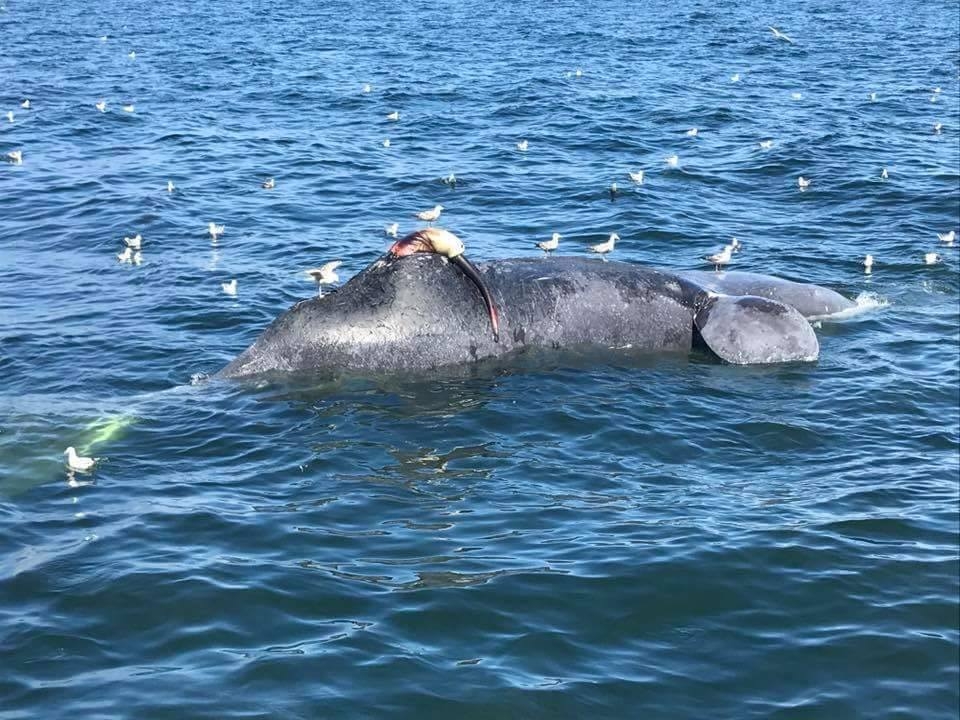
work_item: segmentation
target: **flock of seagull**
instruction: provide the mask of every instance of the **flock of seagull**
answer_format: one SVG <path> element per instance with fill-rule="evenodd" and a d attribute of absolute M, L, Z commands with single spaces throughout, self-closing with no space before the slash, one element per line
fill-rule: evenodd
<path fill-rule="evenodd" d="M 339 260 L 332 260 L 318 267 L 304 271 L 306 276 L 316 283 L 320 297 L 324 286 L 339 283 L 337 270 L 343 263 Z M 143 237 L 138 233 L 130 237 L 122 237 L 122 249 L 116 256 L 118 262 L 140 265 L 142 260 Z M 702 258 L 719 272 L 742 248 L 742 242 L 735 237 L 720 250 Z M 73 446 L 65 450 L 67 466 L 73 471 L 90 472 L 99 459 L 79 456 Z M 617 233 L 611 233 L 605 242 L 589 246 L 588 251 L 604 256 L 614 251 L 616 242 L 620 239 Z M 431 208 L 415 213 L 417 219 L 431 225 L 439 220 L 444 209 L 443 205 L 437 204 Z M 549 240 L 538 242 L 534 245 L 547 254 L 557 251 L 562 235 L 554 232 Z M 225 231 L 225 225 L 209 222 L 207 229 L 214 247 Z M 953 247 L 959 238 L 955 229 L 944 233 L 937 233 L 938 239 L 945 247 Z M 632 183 L 639 186 L 644 184 L 646 178 L 644 169 L 629 170 L 627 175 Z M 13 165 L 23 165 L 23 149 L 6 152 L 6 159 Z M 231 297 L 238 294 L 238 283 L 235 278 L 221 284 L 223 292 Z M 769 26 L 775 40 L 793 44 L 794 40 L 776 27 Z M 384 227 L 385 236 L 393 238 L 398 237 L 399 223 L 395 222 Z M 814 180 L 799 175 L 797 185 L 801 192 L 808 191 Z M 940 253 L 928 252 L 924 254 L 924 264 L 936 264 L 942 260 Z M 875 258 L 868 253 L 862 260 L 864 273 L 871 274 Z M 679 167 L 680 158 L 676 153 L 663 158 L 667 167 Z M 530 149 L 529 141 L 525 138 L 518 141 L 515 146 L 518 152 L 525 153 Z M 263 189 L 270 190 L 276 188 L 275 178 L 269 177 L 260 184 Z M 773 139 L 765 139 L 758 142 L 760 150 L 770 150 L 774 144 Z M 93 105 L 100 113 L 106 113 L 108 105 L 105 99 L 101 99 Z M 385 116 L 389 122 L 400 122 L 400 110 L 394 110 Z M 453 173 L 441 180 L 454 187 L 458 181 Z M 700 131 L 696 126 L 684 131 L 687 137 L 697 137 Z M 26 97 L 20 104 L 21 109 L 30 111 L 32 101 Z M 134 104 L 123 104 L 120 109 L 128 113 L 136 112 Z M 931 100 L 936 102 L 942 91 L 940 86 L 932 90 Z M 566 73 L 566 77 L 583 76 L 582 68 Z M 615 182 L 609 187 L 612 199 L 620 190 Z M 5 115 L 8 122 L 15 122 L 14 110 L 8 110 Z M 933 126 L 934 134 L 942 134 L 943 124 L 938 122 Z M 880 180 L 889 180 L 888 168 L 881 168 Z M 167 181 L 166 191 L 171 194 L 177 189 L 172 181 Z M 365 83 L 360 92 L 367 94 L 372 92 L 372 85 Z M 730 82 L 740 82 L 740 73 L 730 75 Z M 877 92 L 870 92 L 869 98 L 872 103 L 877 100 Z M 790 95 L 795 100 L 803 98 L 801 93 L 795 92 Z M 382 141 L 383 147 L 390 148 L 390 141 L 388 137 Z M 136 59 L 136 51 L 128 52 L 129 59 Z M 100 41 L 107 42 L 107 36 L 101 36 Z"/>

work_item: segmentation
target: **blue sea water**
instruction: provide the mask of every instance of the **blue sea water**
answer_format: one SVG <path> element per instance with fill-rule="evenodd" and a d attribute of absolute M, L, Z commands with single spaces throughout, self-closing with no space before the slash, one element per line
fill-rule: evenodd
<path fill-rule="evenodd" d="M 0 0 L 0 112 L 0 155 L 22 148 L 23 164 L 0 164 L 0 717 L 50 717 L 956 718 L 958 712 L 960 395 L 959 253 L 936 237 L 960 226 L 960 13 L 956 2 L 518 3 L 185 2 Z M 251 343 L 272 317 L 315 290 L 302 271 L 338 257 L 348 278 L 385 251 L 384 225 L 416 228 L 413 212 L 443 203 L 443 225 L 463 236 L 474 260 L 532 254 L 534 242 L 562 232 L 561 255 L 619 233 L 614 259 L 675 268 L 702 268 L 700 257 L 736 236 L 745 244 L 733 267 L 816 282 L 858 299 L 863 312 L 818 328 L 822 356 L 816 364 L 741 369 L 699 355 L 594 364 L 573 361 L 432 377 L 258 384 L 202 381 Z M 93 475 L 67 474 L 61 453 L 68 445 L 103 458 Z M 143 234 L 142 265 L 117 262 L 123 236 Z M 205 231 L 211 220 L 227 226 L 216 246 Z M 877 259 L 869 276 L 859 263 L 868 252 Z M 238 278 L 236 299 L 220 289 Z M 626 175 L 644 168 L 642 187 Z"/>

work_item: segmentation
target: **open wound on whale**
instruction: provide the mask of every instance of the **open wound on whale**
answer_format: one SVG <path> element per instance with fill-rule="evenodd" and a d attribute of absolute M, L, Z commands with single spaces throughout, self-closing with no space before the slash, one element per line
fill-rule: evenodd
<path fill-rule="evenodd" d="M 388 252 L 398 258 L 421 252 L 438 254 L 445 257 L 460 268 L 478 289 L 485 303 L 491 322 L 494 340 L 499 343 L 499 315 L 491 293 L 474 265 L 464 256 L 465 246 L 457 236 L 443 229 L 432 227 L 414 232 L 397 241 Z"/>

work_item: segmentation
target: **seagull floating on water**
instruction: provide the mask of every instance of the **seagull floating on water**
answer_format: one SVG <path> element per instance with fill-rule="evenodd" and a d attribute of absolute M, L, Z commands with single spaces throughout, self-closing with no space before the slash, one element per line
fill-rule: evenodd
<path fill-rule="evenodd" d="M 134 51 L 132 51 L 128 53 L 128 57 L 131 59 L 135 59 L 136 57 L 136 52 Z"/>
<path fill-rule="evenodd" d="M 237 296 L 237 287 L 238 283 L 236 279 L 233 279 L 228 282 L 221 283 L 221 286 L 224 293 L 231 296 Z"/>
<path fill-rule="evenodd" d="M 733 82 L 739 82 L 741 78 L 739 73 L 735 73 L 730 77 L 730 81 Z"/>
<path fill-rule="evenodd" d="M 13 111 L 8 111 L 6 114 L 6 117 L 10 123 L 14 122 L 14 115 Z"/>
<path fill-rule="evenodd" d="M 398 121 L 400 118 L 400 112 L 398 111 L 393 111 L 386 116 L 387 120 L 392 121 Z"/>
<path fill-rule="evenodd" d="M 421 220 L 425 221 L 429 224 L 434 222 L 439 218 L 444 207 L 438 203 L 434 208 L 416 213 L 416 217 Z"/>
<path fill-rule="evenodd" d="M 16 150 L 7 153 L 7 156 L 13 164 L 20 165 L 22 164 L 22 150 Z"/>
<path fill-rule="evenodd" d="M 812 181 L 811 179 L 807 179 L 802 176 L 799 176 L 797 181 L 799 189 L 802 191 L 808 189 Z"/>
<path fill-rule="evenodd" d="M 957 235 L 954 230 L 950 230 L 949 232 L 945 233 L 938 233 L 938 239 L 942 242 L 949 246 L 953 246 L 955 240 Z"/>
<path fill-rule="evenodd" d="M 768 26 L 772 32 L 775 39 L 780 39 L 790 43 L 794 42 L 790 37 L 776 28 L 772 26 Z"/>
<path fill-rule="evenodd" d="M 70 446 L 63 452 L 67 457 L 67 464 L 70 469 L 76 471 L 86 472 L 92 469 L 98 460 L 98 458 L 79 456 L 74 447 Z"/>
<path fill-rule="evenodd" d="M 362 90 L 363 93 L 370 93 L 372 89 L 371 85 L 368 83 L 363 85 Z"/>
<path fill-rule="evenodd" d="M 457 184 L 457 179 L 454 173 L 451 172 L 448 176 L 442 178 L 442 182 L 449 185 L 454 186 Z"/>
<path fill-rule="evenodd" d="M 96 109 L 100 111 L 102 113 L 106 111 L 107 104 L 106 103 L 104 99 L 102 99 L 96 103 L 95 104 Z"/>
<path fill-rule="evenodd" d="M 679 156 L 675 154 L 670 156 L 669 156 L 664 159 L 667 165 L 671 167 L 677 167 L 679 162 Z"/>
<path fill-rule="evenodd" d="M 21 103 L 21 108 L 26 109 L 30 109 L 31 105 L 31 101 L 28 99 L 24 99 Z"/>
<path fill-rule="evenodd" d="M 686 135 L 690 137 L 695 137 L 697 136 L 699 132 L 698 128 L 694 127 L 686 131 Z"/>
<path fill-rule="evenodd" d="M 583 72 L 581 68 L 577 68 L 574 73 L 576 77 L 581 77 L 583 74 Z"/>
<path fill-rule="evenodd" d="M 133 251 L 131 247 L 126 247 L 116 256 L 118 261 L 122 263 L 128 263 L 132 262 L 132 255 Z"/>
<path fill-rule="evenodd" d="M 618 186 L 616 182 L 612 182 L 609 191 L 610 196 L 612 201 L 615 198 L 619 191 Z"/>
<path fill-rule="evenodd" d="M 877 99 L 877 94 L 876 92 L 872 92 L 869 94 L 869 98 L 871 102 L 875 102 Z"/>
<path fill-rule="evenodd" d="M 760 141 L 759 144 L 760 149 L 767 150 L 773 148 L 774 140 L 769 140 Z"/>
<path fill-rule="evenodd" d="M 545 252 L 550 252 L 557 249 L 560 240 L 562 236 L 558 233 L 554 232 L 550 240 L 540 242 L 536 243 L 536 247 L 537 247 Z"/>
<path fill-rule="evenodd" d="M 262 188 L 267 189 L 273 189 L 275 186 L 275 180 L 272 176 L 262 183 Z"/>
<path fill-rule="evenodd" d="M 616 241 L 620 239 L 616 233 L 611 233 L 607 241 L 596 245 L 591 246 L 587 249 L 591 252 L 604 255 L 613 251 Z"/>
<path fill-rule="evenodd" d="M 397 238 L 398 234 L 399 224 L 395 222 L 385 227 L 384 231 L 386 235 L 393 238 Z"/>
<path fill-rule="evenodd" d="M 882 169 L 880 177 L 885 180 L 889 178 L 889 174 L 887 168 L 882 168 Z"/>
<path fill-rule="evenodd" d="M 135 110 L 135 106 L 132 104 L 128 104 L 121 107 L 124 112 L 133 113 Z"/>
<path fill-rule="evenodd" d="M 935 134 L 941 134 L 943 126 L 941 122 L 938 122 L 934 124 L 934 130 Z"/>
<path fill-rule="evenodd" d="M 168 180 L 167 183 L 166 189 L 168 193 L 170 193 L 174 192 L 175 188 L 173 181 Z"/>
<path fill-rule="evenodd" d="M 715 266 L 715 270 L 719 272 L 722 266 L 728 264 L 731 260 L 734 249 L 733 243 L 732 245 L 727 245 L 719 252 L 705 257 L 704 259 Z"/>
<path fill-rule="evenodd" d="M 871 254 L 867 254 L 864 258 L 862 262 L 864 269 L 864 274 L 871 274 L 874 262 L 874 258 Z"/>
<path fill-rule="evenodd" d="M 216 241 L 218 237 L 224 233 L 225 229 L 225 225 L 218 225 L 211 221 L 208 225 L 208 231 L 213 241 Z"/>
<path fill-rule="evenodd" d="M 138 233 L 132 237 L 124 237 L 123 241 L 127 247 L 136 250 L 140 250 L 142 245 L 142 237 L 140 233 Z"/>
<path fill-rule="evenodd" d="M 528 141 L 525 139 L 515 144 L 517 149 L 522 152 L 526 152 L 528 148 Z"/>
<path fill-rule="evenodd" d="M 792 92 L 790 97 L 794 100 L 798 100 L 802 99 L 803 96 L 801 92 Z"/>
<path fill-rule="evenodd" d="M 339 276 L 335 271 L 342 263 L 342 261 L 337 260 L 328 262 L 318 268 L 308 270 L 304 273 L 318 284 L 318 297 L 322 297 L 322 285 L 327 284 L 333 284 L 339 281 Z"/>
<path fill-rule="evenodd" d="M 940 262 L 942 258 L 938 253 L 932 252 L 927 252 L 924 256 L 924 260 L 926 265 L 932 265 Z"/>
<path fill-rule="evenodd" d="M 639 170 L 635 172 L 628 172 L 629 177 L 634 183 L 638 185 L 642 185 L 644 181 L 644 170 Z"/>

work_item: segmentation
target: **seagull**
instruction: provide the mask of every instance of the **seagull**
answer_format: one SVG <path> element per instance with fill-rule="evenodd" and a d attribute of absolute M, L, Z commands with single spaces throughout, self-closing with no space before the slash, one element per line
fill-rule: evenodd
<path fill-rule="evenodd" d="M 134 51 L 132 51 L 128 53 L 128 57 L 131 59 L 135 59 L 136 57 L 136 52 Z"/>
<path fill-rule="evenodd" d="M 127 247 L 136 250 L 140 250 L 142 245 L 142 237 L 140 233 L 138 233 L 132 237 L 124 237 L 123 240 Z"/>
<path fill-rule="evenodd" d="M 306 275 L 318 283 L 318 297 L 322 297 L 322 284 L 333 284 L 339 281 L 339 276 L 335 271 L 342 263 L 342 261 L 337 260 L 328 262 L 318 268 L 307 270 Z"/>
<path fill-rule="evenodd" d="M 943 126 L 941 122 L 937 122 L 934 126 L 934 132 L 937 134 L 941 134 Z"/>
<path fill-rule="evenodd" d="M 526 152 L 528 148 L 528 141 L 525 139 L 515 144 L 517 149 L 522 152 Z"/>
<path fill-rule="evenodd" d="M 769 139 L 768 140 L 760 141 L 759 144 L 760 149 L 767 150 L 773 148 L 774 141 Z"/>
<path fill-rule="evenodd" d="M 371 85 L 368 83 L 363 85 L 362 90 L 363 93 L 370 93 L 372 89 Z"/>
<path fill-rule="evenodd" d="M 7 156 L 13 164 L 20 165 L 22 164 L 22 150 L 16 150 L 7 153 Z"/>
<path fill-rule="evenodd" d="M 438 203 L 434 208 L 416 213 L 416 217 L 421 220 L 425 221 L 429 224 L 433 223 L 439 218 L 444 207 Z"/>
<path fill-rule="evenodd" d="M 686 131 L 686 135 L 690 137 L 695 137 L 697 136 L 699 132 L 698 128 L 694 127 Z"/>
<path fill-rule="evenodd" d="M 216 241 L 218 237 L 224 233 L 225 229 L 225 225 L 218 225 L 211 221 L 208 225 L 208 231 L 214 241 Z"/>
<path fill-rule="evenodd" d="M 609 191 L 611 200 L 614 200 L 618 192 L 619 192 L 618 187 L 616 182 L 612 182 Z"/>
<path fill-rule="evenodd" d="M 775 39 L 780 39 L 785 41 L 789 43 L 795 42 L 788 36 L 776 28 L 772 26 L 768 26 L 772 32 Z"/>
<path fill-rule="evenodd" d="M 275 180 L 272 176 L 262 183 L 262 188 L 267 189 L 273 189 L 275 186 Z"/>
<path fill-rule="evenodd" d="M 679 162 L 679 157 L 675 154 L 665 158 L 665 161 L 669 167 L 677 167 Z"/>
<path fill-rule="evenodd" d="M 386 116 L 387 120 L 392 121 L 397 121 L 400 119 L 400 115 L 399 111 L 393 111 Z"/>
<path fill-rule="evenodd" d="M 741 78 L 741 77 L 739 73 L 735 73 L 730 77 L 730 81 L 733 82 L 739 82 Z"/>
<path fill-rule="evenodd" d="M 101 99 L 99 102 L 95 103 L 95 105 L 96 109 L 103 113 L 104 112 L 106 111 L 106 107 L 107 107 L 106 103 L 104 99 Z"/>
<path fill-rule="evenodd" d="M 924 256 L 925 264 L 932 265 L 937 263 L 941 261 L 941 257 L 938 253 L 932 252 L 927 252 Z"/>
<path fill-rule="evenodd" d="M 232 281 L 221 283 L 222 290 L 225 294 L 232 296 L 237 296 L 237 280 L 235 279 L 230 280 Z"/>
<path fill-rule="evenodd" d="M 801 92 L 792 92 L 790 97 L 794 100 L 799 100 L 803 97 Z"/>
<path fill-rule="evenodd" d="M 397 238 L 398 234 L 399 224 L 395 222 L 385 227 L 384 231 L 386 235 L 393 238 Z"/>
<path fill-rule="evenodd" d="M 604 255 L 613 251 L 616 240 L 620 239 L 616 233 L 611 233 L 607 241 L 596 245 L 591 246 L 587 249 L 591 252 L 602 254 Z"/>
<path fill-rule="evenodd" d="M 581 77 L 583 74 L 583 72 L 581 68 L 577 68 L 574 73 L 576 77 Z"/>
<path fill-rule="evenodd" d="M 872 270 L 872 267 L 874 263 L 874 259 L 872 255 L 868 253 L 865 257 L 862 262 L 864 269 L 864 274 L 871 274 Z"/>
<path fill-rule="evenodd" d="M 885 180 L 888 179 L 889 175 L 887 168 L 882 168 L 882 169 L 880 177 Z"/>
<path fill-rule="evenodd" d="M 935 87 L 932 92 L 935 94 L 939 94 L 942 92 L 942 88 L 940 87 Z"/>
<path fill-rule="evenodd" d="M 733 244 L 727 245 L 719 252 L 705 257 L 704 259 L 714 265 L 717 272 L 719 272 L 722 266 L 730 262 L 734 248 Z"/>
<path fill-rule="evenodd" d="M 103 42 L 107 42 L 108 40 L 108 36 L 106 35 L 100 37 L 100 41 Z"/>
<path fill-rule="evenodd" d="M 952 246 L 956 238 L 956 232 L 953 230 L 951 230 L 947 233 L 938 233 L 938 237 L 940 241 L 944 243 L 948 246 Z"/>
<path fill-rule="evenodd" d="M 389 148 L 391 144 L 391 142 L 389 138 L 387 138 L 382 141 L 382 146 L 385 148 Z"/>
<path fill-rule="evenodd" d="M 644 170 L 639 170 L 636 172 L 628 172 L 629 177 L 634 183 L 638 185 L 642 185 L 644 181 Z"/>
<path fill-rule="evenodd" d="M 116 255 L 118 261 L 122 263 L 128 263 L 132 262 L 132 247 L 125 247 L 122 252 Z"/>
<path fill-rule="evenodd" d="M 9 111 L 5 114 L 9 122 L 14 122 L 14 115 L 13 111 Z"/>
<path fill-rule="evenodd" d="M 443 183 L 453 186 L 455 186 L 457 182 L 457 179 L 454 173 L 450 173 L 450 174 L 442 179 Z"/>
<path fill-rule="evenodd" d="M 64 453 L 67 457 L 67 465 L 72 470 L 84 472 L 91 470 L 98 460 L 98 458 L 79 456 L 76 452 L 75 448 L 71 446 L 66 449 Z"/>
<path fill-rule="evenodd" d="M 30 109 L 31 105 L 31 101 L 28 99 L 26 99 L 21 102 L 21 108 L 26 109 Z"/>
<path fill-rule="evenodd" d="M 132 104 L 128 104 L 121 107 L 124 112 L 133 113 L 135 110 L 135 106 Z"/>
<path fill-rule="evenodd" d="M 173 181 L 168 180 L 167 182 L 166 191 L 170 193 L 174 192 L 175 188 Z"/>
<path fill-rule="evenodd" d="M 869 94 L 869 98 L 871 102 L 875 102 L 877 99 L 877 94 L 876 92 L 872 92 Z"/>
<path fill-rule="evenodd" d="M 798 186 L 801 191 L 806 190 L 811 184 L 812 180 L 804 178 L 802 175 L 798 179 Z"/>
<path fill-rule="evenodd" d="M 537 247 L 545 252 L 549 252 L 557 249 L 560 240 L 562 236 L 558 233 L 554 232 L 550 240 L 535 243 Z"/>

